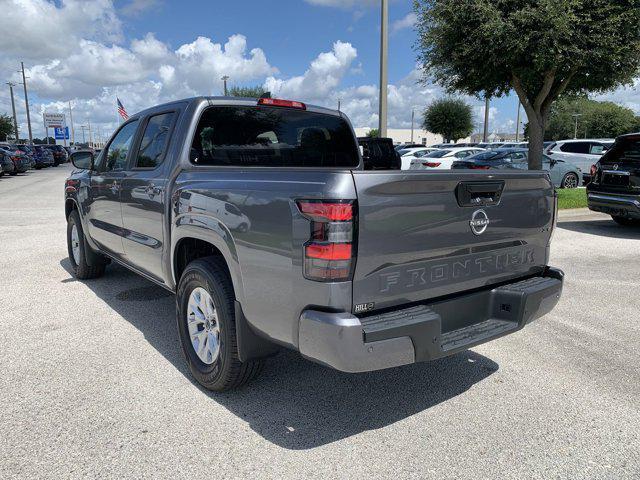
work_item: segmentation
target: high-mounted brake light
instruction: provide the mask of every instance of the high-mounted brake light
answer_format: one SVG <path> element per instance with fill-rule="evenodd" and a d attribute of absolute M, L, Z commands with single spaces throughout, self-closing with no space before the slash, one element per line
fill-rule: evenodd
<path fill-rule="evenodd" d="M 352 201 L 336 201 L 298 200 L 297 205 L 301 213 L 310 220 L 310 239 L 304 246 L 304 276 L 310 280 L 321 281 L 343 281 L 349 279 L 352 271 L 354 218 L 354 205 Z"/>
<path fill-rule="evenodd" d="M 258 105 L 274 106 L 279 107 L 285 107 L 306 110 L 306 106 L 304 103 L 296 101 L 278 99 L 266 98 L 260 98 L 258 101 Z"/>

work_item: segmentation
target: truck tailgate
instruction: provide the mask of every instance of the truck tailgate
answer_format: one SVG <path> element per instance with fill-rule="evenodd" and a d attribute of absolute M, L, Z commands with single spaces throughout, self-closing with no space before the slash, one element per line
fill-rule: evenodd
<path fill-rule="evenodd" d="M 541 272 L 547 263 L 549 242 L 553 226 L 555 201 L 553 188 L 545 172 L 470 173 L 450 172 L 407 173 L 402 171 L 384 172 L 354 172 L 353 176 L 358 198 L 357 257 L 353 281 L 353 301 L 355 313 L 426 300 L 492 285 Z"/>

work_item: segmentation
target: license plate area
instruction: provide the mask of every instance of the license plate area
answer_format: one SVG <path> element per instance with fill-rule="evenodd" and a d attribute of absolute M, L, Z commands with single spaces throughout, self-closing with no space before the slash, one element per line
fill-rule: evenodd
<path fill-rule="evenodd" d="M 604 170 L 602 183 L 606 185 L 624 187 L 628 187 L 630 184 L 630 176 L 629 172 L 605 171 Z"/>

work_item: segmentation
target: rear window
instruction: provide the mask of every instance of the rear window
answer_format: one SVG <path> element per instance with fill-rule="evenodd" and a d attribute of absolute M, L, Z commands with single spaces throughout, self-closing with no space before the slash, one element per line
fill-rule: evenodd
<path fill-rule="evenodd" d="M 621 163 L 626 162 L 640 162 L 640 137 L 633 138 L 627 138 L 617 141 L 612 148 L 607 151 L 601 160 L 601 162 L 617 162 Z"/>
<path fill-rule="evenodd" d="M 475 154 L 468 158 L 472 158 L 475 160 L 487 160 L 491 159 L 500 155 L 504 155 L 499 152 L 495 151 L 486 151 L 482 152 L 476 153 Z"/>
<path fill-rule="evenodd" d="M 359 163 L 358 148 L 351 129 L 347 122 L 340 117 L 293 109 L 273 107 L 254 107 L 237 106 L 233 107 L 211 107 L 205 111 L 198 125 L 192 147 L 191 158 L 197 165 L 263 167 L 357 167 Z"/>
<path fill-rule="evenodd" d="M 562 152 L 569 153 L 588 154 L 590 150 L 590 142 L 573 142 L 569 143 L 561 144 L 560 149 Z"/>
<path fill-rule="evenodd" d="M 435 151 L 426 155 L 425 158 L 440 158 L 451 152 L 448 150 L 438 150 L 436 151 Z"/>

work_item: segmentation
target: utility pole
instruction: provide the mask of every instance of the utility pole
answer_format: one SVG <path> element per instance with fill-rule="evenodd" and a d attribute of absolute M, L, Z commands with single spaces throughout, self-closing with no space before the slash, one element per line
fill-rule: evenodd
<path fill-rule="evenodd" d="M 574 139 L 577 139 L 578 123 L 578 117 L 582 116 L 582 114 L 580 114 L 576 113 L 571 115 L 575 118 L 575 126 L 574 135 Z"/>
<path fill-rule="evenodd" d="M 86 143 L 85 138 L 85 129 L 88 128 L 84 125 L 81 125 L 80 127 L 82 131 L 82 135 L 83 145 Z"/>
<path fill-rule="evenodd" d="M 380 54 L 380 82 L 379 105 L 379 137 L 383 138 L 387 137 L 387 95 L 388 73 L 388 0 L 381 0 L 381 31 Z"/>
<path fill-rule="evenodd" d="M 411 142 L 413 145 L 414 141 L 414 125 L 415 109 L 412 109 L 411 124 Z"/>
<path fill-rule="evenodd" d="M 515 141 L 518 142 L 519 142 L 520 125 L 520 118 L 521 104 L 519 100 L 518 104 L 517 117 L 516 128 L 516 132 Z"/>
<path fill-rule="evenodd" d="M 93 147 L 92 142 L 93 144 L 92 137 L 92 133 L 90 121 L 88 121 L 88 125 L 89 139 L 89 143 L 90 147 L 94 148 Z"/>
<path fill-rule="evenodd" d="M 71 143 L 74 144 L 75 144 L 75 140 L 74 127 L 73 121 L 72 110 L 71 101 L 68 102 L 69 106 L 70 125 L 71 129 Z"/>
<path fill-rule="evenodd" d="M 225 97 L 228 96 L 227 83 L 230 77 L 227 75 L 225 75 L 221 77 L 221 80 L 223 80 L 224 86 L 224 95 Z"/>
<path fill-rule="evenodd" d="M 483 143 L 486 143 L 488 140 L 488 130 L 489 114 L 489 110 L 490 104 L 489 97 L 487 94 L 485 97 L 485 103 L 484 122 Z"/>
<path fill-rule="evenodd" d="M 11 82 L 7 82 L 8 86 L 9 84 L 12 109 L 14 128 L 16 143 L 19 142 L 19 137 L 17 119 L 16 114 L 14 97 L 13 88 L 16 84 Z"/>
<path fill-rule="evenodd" d="M 22 73 L 24 92 L 26 109 L 27 122 L 28 126 L 29 144 L 33 145 L 32 131 L 30 119 L 30 115 L 27 90 L 26 78 L 24 70 L 24 64 L 25 63 L 21 62 L 21 69 L 22 70 L 18 71 Z"/>

